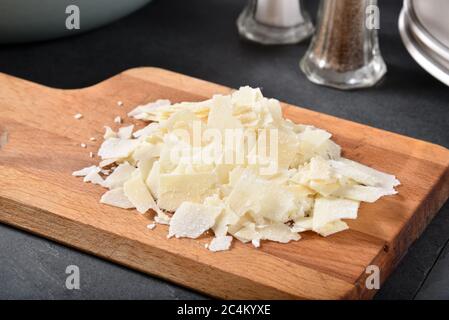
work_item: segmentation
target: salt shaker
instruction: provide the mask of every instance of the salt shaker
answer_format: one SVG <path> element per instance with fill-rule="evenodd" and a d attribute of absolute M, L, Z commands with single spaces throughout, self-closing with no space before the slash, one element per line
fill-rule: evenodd
<path fill-rule="evenodd" d="M 321 0 L 318 16 L 317 30 L 309 48 L 299 64 L 301 68 L 311 82 L 341 89 L 352 89 L 372 86 L 378 82 L 387 71 L 386 66 L 379 49 L 377 30 L 379 26 L 379 10 L 377 6 L 377 0 Z"/>
<path fill-rule="evenodd" d="M 314 30 L 311 20 L 307 12 L 303 8 L 302 0 L 249 0 L 249 3 L 240 15 L 237 21 L 239 33 L 244 37 L 250 40 L 264 44 L 290 44 L 297 43 L 311 35 Z"/>

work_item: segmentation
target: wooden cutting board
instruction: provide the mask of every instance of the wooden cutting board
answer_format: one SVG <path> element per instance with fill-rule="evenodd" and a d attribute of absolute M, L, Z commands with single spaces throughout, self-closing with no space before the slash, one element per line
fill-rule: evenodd
<path fill-rule="evenodd" d="M 203 247 L 211 238 L 205 236 L 200 239 L 167 239 L 167 226 L 159 226 L 150 231 L 146 227 L 152 214 L 140 215 L 133 210 L 125 210 L 100 204 L 99 199 L 104 189 L 95 185 L 82 183 L 82 179 L 71 176 L 73 171 L 98 162 L 89 156 L 89 151 L 95 152 L 101 143 L 104 125 L 119 127 L 112 121 L 118 114 L 129 123 L 126 113 L 139 104 L 166 97 L 174 102 L 203 100 L 217 93 L 229 93 L 231 89 L 168 71 L 154 68 L 140 68 L 127 71 L 92 87 L 78 90 L 62 90 L 49 88 L 5 75 L 0 73 L 0 138 L 4 145 L 0 150 L 0 221 L 124 265 L 174 282 L 216 297 L 225 298 L 273 299 L 278 298 L 345 299 L 371 298 L 376 292 L 365 287 L 367 265 L 378 265 L 381 271 L 381 283 L 385 280 L 413 242 L 420 234 L 449 196 L 449 151 L 443 147 L 285 104 L 285 115 L 293 121 L 317 126 L 333 133 L 335 141 L 343 147 L 345 156 L 397 176 L 402 183 L 398 195 L 385 197 L 373 204 L 362 203 L 358 220 L 348 221 L 351 229 L 325 238 L 305 232 L 301 241 L 285 244 L 264 242 L 259 250 L 234 240 L 232 250 L 218 253 L 210 252 Z M 85 116 L 79 120 L 73 118 L 77 112 Z M 116 106 L 119 99 L 125 103 L 122 107 Z M 79 143 L 86 143 L 88 148 L 81 148 Z M 97 141 L 91 142 L 89 137 L 97 137 Z"/>

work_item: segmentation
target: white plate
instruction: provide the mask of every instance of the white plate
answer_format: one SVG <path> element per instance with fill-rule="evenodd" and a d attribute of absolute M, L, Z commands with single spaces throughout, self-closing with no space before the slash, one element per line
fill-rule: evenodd
<path fill-rule="evenodd" d="M 417 28 L 413 28 L 413 22 L 409 15 L 408 16 L 407 6 L 405 6 L 401 12 L 398 24 L 402 39 L 408 51 L 418 64 L 437 79 L 449 86 L 449 61 L 437 54 L 413 32 Z"/>
<path fill-rule="evenodd" d="M 75 1 L 71 0 L 0 0 L 0 43 L 15 43 L 19 42 L 43 40 L 64 36 L 72 35 L 98 27 L 125 16 L 147 4 L 150 0 L 79 0 Z M 70 15 L 66 13 L 66 8 L 73 4 L 78 5 L 80 12 L 80 30 L 68 30 L 66 27 L 66 19 Z"/>
<path fill-rule="evenodd" d="M 449 50 L 449 0 L 411 0 L 412 5 L 415 13 L 421 24 L 435 39 L 445 46 Z"/>

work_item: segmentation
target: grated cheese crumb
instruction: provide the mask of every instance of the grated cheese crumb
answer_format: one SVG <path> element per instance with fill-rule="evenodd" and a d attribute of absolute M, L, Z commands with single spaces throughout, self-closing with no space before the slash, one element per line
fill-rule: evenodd
<path fill-rule="evenodd" d="M 120 116 L 118 116 L 114 118 L 114 123 L 121 124 L 122 122 L 122 120 Z"/>
<path fill-rule="evenodd" d="M 221 237 L 217 237 L 213 238 L 213 239 L 209 245 L 209 250 L 214 252 L 221 251 L 229 250 L 233 238 L 231 237 L 233 236 L 219 236 Z"/>
<path fill-rule="evenodd" d="M 74 114 L 74 118 L 79 120 L 80 119 L 84 116 L 83 115 L 79 113 L 78 112 L 75 116 Z"/>
<path fill-rule="evenodd" d="M 148 224 L 147 227 L 148 229 L 153 230 L 156 226 L 156 224 L 154 223 L 150 223 L 152 224 Z"/>
<path fill-rule="evenodd" d="M 260 239 L 256 238 L 257 239 L 252 239 L 252 241 L 251 241 L 253 246 L 256 248 L 259 248 L 260 246 Z"/>

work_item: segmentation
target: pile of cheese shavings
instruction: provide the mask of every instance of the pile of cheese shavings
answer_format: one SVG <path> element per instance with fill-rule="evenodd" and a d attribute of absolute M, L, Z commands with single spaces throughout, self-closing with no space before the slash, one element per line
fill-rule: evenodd
<path fill-rule="evenodd" d="M 134 208 L 142 214 L 150 210 L 156 212 L 155 223 L 170 225 L 168 236 L 196 238 L 211 229 L 215 236 L 207 248 L 212 251 L 228 250 L 234 238 L 259 248 L 261 239 L 284 243 L 300 240 L 300 232 L 313 231 L 325 237 L 349 228 L 342 219 L 356 219 L 360 202 L 374 202 L 383 196 L 397 193 L 394 188 L 400 183 L 395 177 L 342 157 L 340 146 L 333 142 L 329 132 L 312 126 L 297 124 L 283 118 L 280 104 L 277 100 L 264 98 L 259 89 L 243 87 L 227 96 L 217 95 L 206 101 L 171 104 L 169 100 L 161 100 L 137 107 L 127 115 L 133 118 L 151 122 L 147 127 L 134 132 L 134 126 L 123 127 L 116 132 L 106 126 L 105 140 L 97 153 L 103 159 L 98 166 L 93 166 L 74 172 L 74 176 L 84 176 L 84 181 L 97 184 L 109 189 L 101 198 L 102 203 L 126 209 Z M 188 140 L 176 135 L 176 129 L 182 128 L 191 132 L 195 120 L 207 128 L 222 130 L 236 128 L 256 131 L 262 129 L 276 129 L 278 133 L 278 167 L 276 173 L 269 175 L 261 174 L 257 166 L 246 161 L 242 164 L 187 162 L 174 163 L 169 155 L 173 148 L 178 147 L 193 149 Z M 102 172 L 111 173 L 105 177 Z"/>

